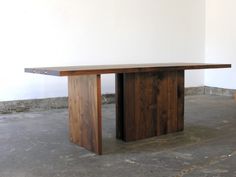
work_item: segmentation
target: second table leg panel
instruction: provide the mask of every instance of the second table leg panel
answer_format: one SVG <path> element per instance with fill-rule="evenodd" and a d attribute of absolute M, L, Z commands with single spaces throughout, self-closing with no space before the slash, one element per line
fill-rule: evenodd
<path fill-rule="evenodd" d="M 116 116 L 117 120 L 117 138 L 122 139 L 125 141 L 130 141 L 137 140 L 160 135 L 179 131 L 183 130 L 184 125 L 184 71 L 164 71 L 166 72 L 144 73 L 134 73 L 116 74 L 116 82 L 117 114 Z"/>

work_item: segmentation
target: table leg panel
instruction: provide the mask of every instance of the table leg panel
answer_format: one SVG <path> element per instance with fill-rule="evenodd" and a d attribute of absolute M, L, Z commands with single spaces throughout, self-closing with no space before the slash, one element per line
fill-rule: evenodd
<path fill-rule="evenodd" d="M 127 141 L 131 141 L 151 137 L 183 130 L 184 102 L 184 71 L 164 71 L 166 72 L 148 73 L 132 73 L 120 74 L 116 76 L 117 111 L 117 121 L 119 124 L 116 128 L 118 133 L 117 138 Z"/>
<path fill-rule="evenodd" d="M 135 128 L 136 132 L 135 134 L 136 136 L 134 140 L 142 139 L 148 137 L 152 137 L 156 135 L 156 109 L 157 101 L 156 103 L 157 90 L 155 82 L 156 75 L 153 73 L 138 73 L 140 74 L 135 74 L 134 93 L 134 104 L 135 110 L 134 108 L 135 123 L 136 121 Z M 126 93 L 126 97 L 128 97 L 129 93 L 129 92 L 133 92 L 130 90 Z M 128 79 L 125 83 L 130 83 Z M 128 112 L 129 110 L 125 111 Z"/>
<path fill-rule="evenodd" d="M 159 74 L 159 85 L 158 83 L 159 93 L 157 99 L 158 104 L 157 109 L 158 114 L 157 115 L 157 135 L 160 135 L 174 132 L 178 131 L 178 119 L 180 118 L 178 114 L 179 110 L 178 103 L 180 103 L 178 96 L 178 72 L 164 72 Z"/>
<path fill-rule="evenodd" d="M 127 141 L 131 141 L 141 139 L 148 137 L 156 136 L 156 108 L 157 102 L 156 104 L 157 98 L 156 100 L 157 92 L 157 84 L 153 78 L 154 77 L 158 77 L 153 73 L 131 73 L 127 74 L 116 74 L 116 95 L 117 107 L 116 113 L 117 125 L 117 138 Z"/>
<path fill-rule="evenodd" d="M 123 117 L 124 115 L 123 123 L 124 121 L 123 128 L 124 130 L 123 137 L 125 141 L 131 141 L 136 139 L 138 132 L 137 133 L 138 125 L 138 118 L 135 107 L 135 91 L 136 93 L 135 86 L 135 74 L 132 73 L 127 75 L 125 73 L 124 75 L 123 90 L 124 106 L 124 110 Z M 130 101 L 127 101 L 128 100 Z"/>
<path fill-rule="evenodd" d="M 69 123 L 70 137 L 72 142 L 78 144 L 83 147 L 98 154 L 102 154 L 102 141 L 101 118 L 101 84 L 100 75 L 87 75 L 83 76 L 69 76 L 68 81 L 68 96 L 69 118 Z"/>

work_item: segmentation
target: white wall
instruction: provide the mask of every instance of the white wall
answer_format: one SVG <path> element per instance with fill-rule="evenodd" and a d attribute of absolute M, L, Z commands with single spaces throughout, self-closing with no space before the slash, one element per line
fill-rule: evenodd
<path fill-rule="evenodd" d="M 226 88 L 236 89 L 236 82 L 235 78 L 236 74 L 236 67 L 235 69 L 236 61 L 236 0 L 206 0 L 206 62 L 225 63 L 232 63 L 232 69 L 218 70 L 207 70 L 205 74 L 205 85 Z"/>
<path fill-rule="evenodd" d="M 205 0 L 87 0 L 0 0 L 0 58 L 1 62 L 0 71 L 0 101 L 65 96 L 67 95 L 67 79 L 50 76 L 44 76 L 24 73 L 24 67 L 30 67 L 72 65 L 96 64 L 166 62 L 204 62 L 205 18 Z M 186 73 L 186 86 L 200 86 L 204 84 L 204 71 L 192 71 Z M 103 80 L 103 93 L 114 92 L 114 76 L 106 76 Z"/>

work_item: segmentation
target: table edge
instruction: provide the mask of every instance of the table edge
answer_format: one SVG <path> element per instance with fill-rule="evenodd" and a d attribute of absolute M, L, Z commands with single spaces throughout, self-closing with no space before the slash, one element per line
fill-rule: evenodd
<path fill-rule="evenodd" d="M 68 76 L 81 75 L 100 74 L 110 74 L 125 73 L 144 72 L 150 72 L 167 71 L 186 70 L 208 69 L 210 69 L 231 68 L 233 66 L 230 64 L 213 64 L 205 63 L 200 64 L 196 63 L 195 66 L 193 62 L 193 65 L 189 65 L 167 66 L 161 66 L 145 67 L 141 67 L 119 68 L 114 68 L 96 69 L 90 69 L 70 70 L 56 70 L 52 68 L 59 68 L 61 67 L 54 67 L 48 68 L 50 67 L 40 68 L 26 68 L 23 70 L 27 73 L 31 73 L 47 75 L 58 76 Z M 109 66 L 117 66 L 115 65 L 106 65 Z M 63 67 L 61 68 L 66 68 L 67 67 Z M 100 66 L 102 65 L 98 65 L 96 66 Z"/>

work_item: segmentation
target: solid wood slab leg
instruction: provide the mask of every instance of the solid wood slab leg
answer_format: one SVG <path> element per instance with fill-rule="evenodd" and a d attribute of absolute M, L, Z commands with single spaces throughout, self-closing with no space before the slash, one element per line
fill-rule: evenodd
<path fill-rule="evenodd" d="M 171 72 L 164 72 L 159 74 L 159 84 L 158 89 L 159 93 L 157 97 L 157 104 L 158 102 L 157 109 L 157 136 L 160 135 L 181 131 L 184 129 L 184 71 L 173 71 Z"/>
<path fill-rule="evenodd" d="M 165 71 L 167 72 L 144 73 L 134 73 L 116 74 L 116 106 L 117 138 L 126 141 L 130 141 L 142 139 L 183 130 L 184 126 L 184 71 Z"/>
<path fill-rule="evenodd" d="M 70 138 L 73 143 L 78 144 L 83 147 L 97 154 L 102 154 L 102 132 L 101 127 L 102 129 L 101 120 L 101 82 L 100 75 L 87 75 L 83 76 L 68 76 L 68 96 L 69 118 L 69 122 Z"/>

